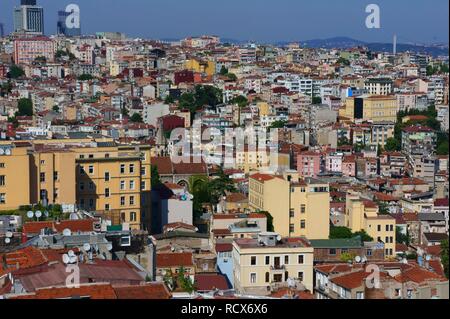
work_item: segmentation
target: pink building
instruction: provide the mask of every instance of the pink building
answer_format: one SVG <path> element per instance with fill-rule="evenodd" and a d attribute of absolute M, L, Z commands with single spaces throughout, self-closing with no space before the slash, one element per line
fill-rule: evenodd
<path fill-rule="evenodd" d="M 355 177 L 356 175 L 356 160 L 355 156 L 351 155 L 349 156 L 344 156 L 342 163 L 342 172 L 343 176 L 350 177 Z"/>
<path fill-rule="evenodd" d="M 48 62 L 53 62 L 55 53 L 55 43 L 50 39 L 46 37 L 39 37 L 16 39 L 14 42 L 14 60 L 16 64 L 30 64 L 38 57 L 45 57 Z"/>
<path fill-rule="evenodd" d="M 299 173 L 300 177 L 304 178 L 307 177 L 316 177 L 321 171 L 321 160 L 322 154 L 310 151 L 306 152 L 302 152 L 298 155 L 297 160 L 297 169 Z"/>

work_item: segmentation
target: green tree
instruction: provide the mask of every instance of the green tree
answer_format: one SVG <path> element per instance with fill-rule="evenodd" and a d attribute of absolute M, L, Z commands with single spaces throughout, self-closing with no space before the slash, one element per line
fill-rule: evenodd
<path fill-rule="evenodd" d="M 134 113 L 131 117 L 131 119 L 130 120 L 135 123 L 142 123 L 143 121 L 143 120 L 142 116 L 138 113 Z"/>
<path fill-rule="evenodd" d="M 397 226 L 396 229 L 396 242 L 402 244 L 409 245 L 410 241 L 408 234 L 404 234 L 399 226 Z"/>
<path fill-rule="evenodd" d="M 227 75 L 228 73 L 228 69 L 224 66 L 222 66 L 220 71 L 220 75 Z"/>
<path fill-rule="evenodd" d="M 54 105 L 52 108 L 53 111 L 59 113 L 59 106 L 58 105 Z"/>
<path fill-rule="evenodd" d="M 314 96 L 313 98 L 312 96 L 312 104 L 321 104 L 322 102 L 322 101 L 321 97 Z"/>
<path fill-rule="evenodd" d="M 448 280 L 449 276 L 449 246 L 448 239 L 441 242 L 441 262 L 443 265 L 445 274 Z"/>
<path fill-rule="evenodd" d="M 234 98 L 229 102 L 232 104 L 236 104 L 240 107 L 246 107 L 248 104 L 248 100 L 245 96 L 241 95 L 238 96 Z"/>
<path fill-rule="evenodd" d="M 330 232 L 329 237 L 331 239 L 348 238 L 352 238 L 352 233 L 351 229 L 348 228 L 343 226 L 333 226 L 330 228 Z"/>
<path fill-rule="evenodd" d="M 401 150 L 401 146 L 399 142 L 396 138 L 391 137 L 386 140 L 386 143 L 384 147 L 384 150 L 390 152 L 395 151 L 399 151 Z"/>
<path fill-rule="evenodd" d="M 20 66 L 16 65 L 12 65 L 8 73 L 8 77 L 12 79 L 16 79 L 25 75 L 25 73 L 23 69 Z"/>
<path fill-rule="evenodd" d="M 33 114 L 33 104 L 31 99 L 25 98 L 21 98 L 18 102 L 18 115 L 21 116 L 32 116 Z"/>
<path fill-rule="evenodd" d="M 274 121 L 270 127 L 270 129 L 275 129 L 284 128 L 287 123 L 286 121 Z"/>
<path fill-rule="evenodd" d="M 194 285 L 192 281 L 188 275 L 187 277 L 184 267 L 182 267 L 179 269 L 177 281 L 180 285 L 180 286 L 185 292 L 192 293 L 194 290 Z"/>
<path fill-rule="evenodd" d="M 233 73 L 229 73 L 226 75 L 230 81 L 235 81 L 237 80 L 237 76 Z"/>
<path fill-rule="evenodd" d="M 267 231 L 269 232 L 273 232 L 275 231 L 273 223 L 273 217 L 270 213 L 266 211 L 261 211 L 263 212 L 258 212 L 265 215 L 267 219 Z"/>
<path fill-rule="evenodd" d="M 338 64 L 343 64 L 344 66 L 348 66 L 350 65 L 350 61 L 349 60 L 342 57 L 340 57 L 337 61 Z"/>
<path fill-rule="evenodd" d="M 353 237 L 359 236 L 363 242 L 372 242 L 373 240 L 373 238 L 367 234 L 368 233 L 364 230 L 360 230 L 362 231 L 354 232 L 352 236 Z"/>
<path fill-rule="evenodd" d="M 89 74 L 83 74 L 79 76 L 78 79 L 78 80 L 82 81 L 86 81 L 94 79 L 93 78 L 93 76 Z"/>
<path fill-rule="evenodd" d="M 161 184 L 160 176 L 156 165 L 151 165 L 151 186 L 152 188 L 156 187 L 156 186 Z"/>
<path fill-rule="evenodd" d="M 171 104 L 175 102 L 174 98 L 172 96 L 168 95 L 165 99 L 165 101 L 164 99 L 165 104 Z"/>
<path fill-rule="evenodd" d="M 341 137 L 338 140 L 338 146 L 350 145 L 350 143 L 349 139 L 345 136 Z"/>

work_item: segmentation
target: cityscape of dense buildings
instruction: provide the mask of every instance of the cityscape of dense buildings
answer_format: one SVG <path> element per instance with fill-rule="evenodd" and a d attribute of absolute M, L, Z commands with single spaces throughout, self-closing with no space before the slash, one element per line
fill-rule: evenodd
<path fill-rule="evenodd" d="M 14 10 L 14 32 L 6 36 L 0 23 L 0 299 L 51 299 L 74 298 L 109 299 L 213 299 L 217 298 L 288 299 L 448 299 L 449 170 L 448 139 L 449 58 L 416 52 L 374 52 L 363 46 L 344 49 L 305 48 L 294 42 L 286 46 L 224 43 L 215 35 L 192 36 L 175 42 L 130 38 L 120 32 L 99 32 L 94 35 L 81 35 L 81 28 L 66 28 L 67 11 L 58 12 L 57 35 L 45 36 L 43 9 L 35 0 L 22 0 Z M 68 282 L 68 269 L 79 268 L 78 278 Z M 372 285 L 374 272 L 378 284 Z"/>

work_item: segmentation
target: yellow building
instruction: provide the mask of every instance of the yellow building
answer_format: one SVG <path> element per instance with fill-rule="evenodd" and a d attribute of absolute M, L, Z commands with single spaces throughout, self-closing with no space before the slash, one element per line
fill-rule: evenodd
<path fill-rule="evenodd" d="M 9 210 L 16 209 L 20 206 L 30 204 L 30 192 L 28 191 L 30 188 L 30 173 L 28 169 L 23 169 L 30 166 L 31 158 L 27 151 L 27 147 L 16 147 L 13 145 L 0 145 L 0 210 Z"/>
<path fill-rule="evenodd" d="M 312 293 L 313 289 L 313 268 L 314 250 L 307 239 L 303 238 L 282 238 L 276 233 L 260 233 L 257 239 L 236 239 L 233 243 L 233 252 L 232 250 L 234 285 L 236 290 L 241 293 L 257 295 L 267 295 L 277 288 L 286 287 L 288 279 L 293 280 L 298 284 L 301 285 Z"/>
<path fill-rule="evenodd" d="M 395 123 L 397 120 L 397 100 L 395 96 L 391 96 L 370 96 L 350 97 L 346 99 L 345 109 L 340 110 L 340 116 L 348 117 L 353 120 L 357 120 L 359 119 L 364 121 L 381 122 L 389 121 Z"/>
<path fill-rule="evenodd" d="M 348 193 L 346 200 L 346 209 L 345 220 L 346 226 L 354 232 L 363 230 L 377 242 L 384 243 L 385 255 L 387 257 L 394 257 L 396 253 L 395 247 L 396 243 L 396 224 L 395 220 L 392 216 L 379 214 L 378 207 L 376 204 L 370 201 L 361 199 L 358 194 Z"/>
<path fill-rule="evenodd" d="M 249 177 L 249 205 L 251 209 L 268 212 L 272 215 L 274 228 L 276 232 L 285 237 L 291 237 L 304 236 L 309 239 L 328 239 L 329 235 L 329 214 L 330 208 L 329 185 L 318 180 L 310 178 L 303 180 L 289 176 L 284 177 L 257 173 Z"/>
<path fill-rule="evenodd" d="M 271 109 L 270 105 L 266 102 L 258 102 L 257 105 L 259 111 L 259 115 L 262 116 L 266 116 L 271 115 Z"/>
<path fill-rule="evenodd" d="M 0 193 L 4 203 L 0 205 L 0 210 L 17 209 L 22 205 L 35 204 L 62 204 L 75 205 L 81 209 L 98 212 L 107 215 L 116 215 L 120 216 L 118 223 L 128 223 L 131 229 L 149 229 L 151 220 L 150 176 L 151 172 L 150 160 L 151 156 L 151 146 L 141 145 L 134 146 L 126 145 L 117 145 L 110 140 L 75 139 L 73 140 L 41 140 L 26 144 L 22 147 L 14 147 L 15 144 L 0 144 L 0 149 L 9 149 L 10 157 L 1 156 L 0 165 L 0 183 L 5 185 L 0 187 Z"/>
<path fill-rule="evenodd" d="M 211 76 L 215 74 L 215 62 L 213 61 L 202 61 L 194 59 L 190 59 L 185 62 L 185 69 L 200 73 L 204 73 L 209 76 Z"/>

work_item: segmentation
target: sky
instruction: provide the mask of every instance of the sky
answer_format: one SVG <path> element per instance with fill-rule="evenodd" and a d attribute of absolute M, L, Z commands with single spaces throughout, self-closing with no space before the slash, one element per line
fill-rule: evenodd
<path fill-rule="evenodd" d="M 103 31 L 119 31 L 133 37 L 157 39 L 178 39 L 190 36 L 209 34 L 217 35 L 223 38 L 261 42 L 296 41 L 344 36 L 370 42 L 391 42 L 394 33 L 398 35 L 399 43 L 430 43 L 443 42 L 448 43 L 449 33 L 449 0 L 444 0 L 38 0 L 38 4 L 44 7 L 45 33 L 48 35 L 56 33 L 57 11 L 63 9 L 70 3 L 78 4 L 81 12 L 81 23 L 83 35 Z M 20 0 L 0 0 L 0 21 L 4 24 L 6 32 L 11 32 L 13 27 L 12 17 L 13 8 Z M 380 7 L 381 29 L 368 29 L 365 24 L 366 18 L 369 14 L 365 12 L 366 6 L 373 3 Z"/>

